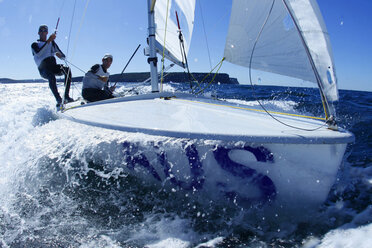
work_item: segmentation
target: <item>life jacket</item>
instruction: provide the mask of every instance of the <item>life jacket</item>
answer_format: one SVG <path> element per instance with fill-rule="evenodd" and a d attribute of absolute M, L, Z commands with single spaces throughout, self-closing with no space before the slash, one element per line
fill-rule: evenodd
<path fill-rule="evenodd" d="M 64 55 L 55 42 L 49 42 L 38 40 L 39 41 L 33 43 L 31 47 L 34 60 L 38 68 L 45 67 L 51 67 L 55 65 L 56 61 L 54 56 L 56 52 L 57 52 L 61 53 L 64 57 Z"/>
<path fill-rule="evenodd" d="M 103 69 L 102 65 L 98 65 L 98 64 L 91 68 L 91 70 L 86 73 L 83 79 L 83 85 L 82 87 L 83 89 L 88 88 L 101 89 L 102 91 L 106 83 L 102 81 L 99 77 L 100 76 L 109 77 L 110 74 L 106 71 Z"/>

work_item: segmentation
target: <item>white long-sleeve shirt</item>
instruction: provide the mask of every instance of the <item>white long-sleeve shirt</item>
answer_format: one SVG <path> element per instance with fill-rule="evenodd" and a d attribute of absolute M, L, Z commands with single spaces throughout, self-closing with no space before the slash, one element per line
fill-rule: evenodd
<path fill-rule="evenodd" d="M 110 74 L 100 65 L 97 64 L 93 66 L 92 67 L 85 75 L 83 79 L 83 85 L 82 87 L 83 89 L 87 88 L 91 88 L 98 89 L 102 90 L 106 84 L 106 83 L 102 81 L 99 77 L 105 76 L 103 77 L 109 77 Z"/>
<path fill-rule="evenodd" d="M 58 52 L 63 56 L 61 57 L 65 57 L 65 56 L 58 46 L 54 41 L 47 43 L 49 42 L 38 40 L 39 41 L 35 42 L 31 45 L 32 51 L 33 57 L 34 55 L 34 61 L 39 68 L 42 62 L 42 61 L 49 57 L 54 57 L 55 53 Z"/>

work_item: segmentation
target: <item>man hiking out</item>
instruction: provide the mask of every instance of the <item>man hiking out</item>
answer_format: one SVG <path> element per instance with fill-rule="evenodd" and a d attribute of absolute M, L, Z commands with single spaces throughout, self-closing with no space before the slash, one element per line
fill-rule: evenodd
<path fill-rule="evenodd" d="M 32 51 L 34 58 L 35 62 L 38 67 L 39 72 L 41 76 L 49 81 L 49 86 L 57 102 L 57 108 L 59 108 L 62 103 L 62 99 L 58 92 L 56 81 L 56 75 L 60 76 L 63 75 L 65 76 L 65 103 L 75 101 L 69 96 L 69 92 L 71 81 L 71 73 L 70 68 L 61 64 L 57 64 L 54 55 L 63 60 L 65 56 L 56 43 L 55 44 L 56 33 L 51 34 L 47 39 L 48 31 L 48 27 L 45 25 L 41 25 L 38 32 L 39 36 L 39 39 L 31 45 Z"/>

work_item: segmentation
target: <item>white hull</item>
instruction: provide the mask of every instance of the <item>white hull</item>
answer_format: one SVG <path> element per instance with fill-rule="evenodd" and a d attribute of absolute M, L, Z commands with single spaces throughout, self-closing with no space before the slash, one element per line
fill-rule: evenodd
<path fill-rule="evenodd" d="M 334 182 L 348 142 L 353 142 L 353 135 L 344 131 L 333 131 L 323 127 L 316 131 L 303 131 L 290 128 L 278 123 L 265 113 L 247 110 L 241 106 L 214 101 L 210 99 L 196 99 L 186 94 L 178 94 L 170 100 L 158 98 L 159 94 L 114 99 L 69 109 L 59 114 L 76 122 L 118 130 L 171 137 L 175 142 L 142 144 L 138 142 L 124 144 L 120 152 L 127 171 L 150 182 L 156 182 L 161 186 L 177 189 L 181 188 L 217 200 L 230 200 L 238 204 L 266 206 L 285 209 L 312 208 L 324 202 Z M 311 129 L 321 126 L 322 122 L 296 117 L 281 117 L 282 121 L 295 126 Z"/>

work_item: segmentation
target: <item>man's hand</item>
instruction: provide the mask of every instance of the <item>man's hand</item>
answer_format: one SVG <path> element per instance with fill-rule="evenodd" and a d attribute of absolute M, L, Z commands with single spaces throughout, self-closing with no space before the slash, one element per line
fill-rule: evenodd
<path fill-rule="evenodd" d="M 109 88 L 111 92 L 114 92 L 116 88 L 116 86 L 112 86 Z"/>
<path fill-rule="evenodd" d="M 64 60 L 65 58 L 65 56 L 58 52 L 55 53 L 55 54 L 59 59 Z"/>
<path fill-rule="evenodd" d="M 52 34 L 51 34 L 47 40 L 48 44 L 49 43 L 55 40 L 56 36 L 56 34 L 54 33 Z"/>
<path fill-rule="evenodd" d="M 106 83 L 107 82 L 109 78 L 105 76 L 100 76 L 100 78 L 99 76 L 100 80 Z"/>

